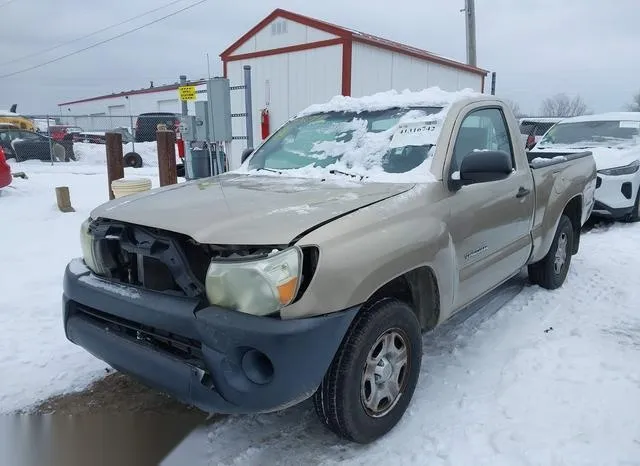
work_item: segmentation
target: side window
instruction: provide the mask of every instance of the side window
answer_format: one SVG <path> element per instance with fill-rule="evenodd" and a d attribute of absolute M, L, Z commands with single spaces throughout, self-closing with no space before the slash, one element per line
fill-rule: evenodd
<path fill-rule="evenodd" d="M 454 147 L 451 165 L 451 171 L 458 171 L 462 160 L 470 153 L 474 151 L 490 150 L 493 151 L 503 151 L 510 155 L 515 166 L 509 133 L 502 111 L 496 108 L 489 108 L 485 109 L 481 109 L 470 112 L 464 119 L 459 130 Z"/>

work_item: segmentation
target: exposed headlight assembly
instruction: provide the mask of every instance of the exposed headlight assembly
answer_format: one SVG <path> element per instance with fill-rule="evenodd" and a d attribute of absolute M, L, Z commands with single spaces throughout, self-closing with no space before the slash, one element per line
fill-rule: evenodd
<path fill-rule="evenodd" d="M 598 173 L 605 175 L 611 176 L 615 176 L 626 175 L 632 174 L 638 171 L 640 167 L 640 160 L 636 160 L 628 165 L 613 168 L 609 169 L 598 170 Z"/>
<path fill-rule="evenodd" d="M 263 316 L 275 313 L 294 300 L 300 285 L 302 270 L 302 252 L 298 247 L 294 246 L 265 257 L 252 260 L 226 261 L 212 261 L 207 271 L 205 287 L 208 300 L 213 305 L 234 309 L 244 313 Z"/>
<path fill-rule="evenodd" d="M 96 242 L 93 236 L 89 231 L 89 227 L 91 220 L 90 218 L 82 223 L 80 231 L 80 237 L 83 259 L 88 268 L 95 273 L 99 275 L 105 275 L 107 271 L 103 267 L 98 265 L 99 261 L 96 258 Z"/>

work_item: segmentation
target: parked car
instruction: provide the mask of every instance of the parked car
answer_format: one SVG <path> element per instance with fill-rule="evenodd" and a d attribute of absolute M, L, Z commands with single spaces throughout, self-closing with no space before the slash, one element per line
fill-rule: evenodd
<path fill-rule="evenodd" d="M 549 117 L 535 117 L 531 118 L 520 118 L 520 132 L 526 149 L 530 150 L 538 143 L 545 133 L 557 123 L 563 120 L 563 118 Z"/>
<path fill-rule="evenodd" d="M 106 144 L 106 131 L 87 131 L 85 132 L 79 132 L 74 134 L 73 138 L 74 142 L 78 142 L 98 144 Z M 128 128 L 120 127 L 109 130 L 111 132 L 117 132 L 121 134 L 123 143 L 127 144 L 133 141 L 133 137 L 130 132 Z"/>
<path fill-rule="evenodd" d="M 21 162 L 25 160 L 37 159 L 47 161 L 52 160 L 52 153 L 54 160 L 63 160 L 68 161 L 70 157 L 63 145 L 54 141 L 50 138 L 36 132 L 3 128 L 0 128 L 0 145 L 4 150 L 6 158 L 15 158 L 17 162 Z"/>
<path fill-rule="evenodd" d="M 82 128 L 77 126 L 65 125 L 56 125 L 49 127 L 49 135 L 53 140 L 57 141 L 70 140 L 74 140 L 75 135 L 83 132 Z"/>
<path fill-rule="evenodd" d="M 2 146 L 0 146 L 0 189 L 8 186 L 11 184 L 12 180 L 11 168 L 7 162 L 6 159 L 4 150 Z"/>
<path fill-rule="evenodd" d="M 561 154 L 571 154 L 587 150 L 591 151 L 595 157 L 598 173 L 595 196 L 594 214 L 624 221 L 640 221 L 640 112 L 613 112 L 565 119 L 550 130 L 532 151 L 535 156 L 549 152 L 555 152 Z"/>
<path fill-rule="evenodd" d="M 67 338 L 107 363 L 204 410 L 222 413 L 253 413 L 280 410 L 312 397 L 318 417 L 327 427 L 346 439 L 366 444 L 385 434 L 401 419 L 410 402 L 421 371 L 422 333 L 435 327 L 459 311 L 485 303 L 499 287 L 528 266 L 530 281 L 551 290 L 563 285 L 574 253 L 578 253 L 581 228 L 592 209 L 596 175 L 594 158 L 588 151 L 556 159 L 549 153 L 532 168 L 520 139 L 518 123 L 507 104 L 494 96 L 432 89 L 417 93 L 390 94 L 367 99 L 345 98 L 305 110 L 278 129 L 244 160 L 241 169 L 121 198 L 96 207 L 81 227 L 83 258 L 73 259 L 64 274 L 64 326 Z"/>
<path fill-rule="evenodd" d="M 177 114 L 168 112 L 154 112 L 150 113 L 144 113 L 139 115 L 136 121 L 135 136 L 135 142 L 145 142 L 156 141 L 157 124 L 165 124 L 169 130 L 178 131 L 179 129 L 180 122 Z"/>

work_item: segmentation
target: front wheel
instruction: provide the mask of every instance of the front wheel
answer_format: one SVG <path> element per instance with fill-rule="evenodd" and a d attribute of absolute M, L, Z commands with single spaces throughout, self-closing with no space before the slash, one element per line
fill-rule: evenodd
<path fill-rule="evenodd" d="M 546 256 L 539 262 L 529 265 L 528 270 L 530 281 L 547 289 L 557 289 L 563 284 L 566 278 L 570 264 L 572 255 L 574 240 L 574 231 L 573 226 L 569 218 L 564 213 L 561 217 L 550 249 Z"/>
<path fill-rule="evenodd" d="M 395 299 L 385 299 L 364 310 L 356 317 L 313 399 L 316 411 L 321 421 L 336 434 L 346 439 L 360 443 L 369 443 L 389 432 L 399 421 L 408 407 L 419 377 L 422 355 L 420 323 L 412 309 L 407 305 Z"/>

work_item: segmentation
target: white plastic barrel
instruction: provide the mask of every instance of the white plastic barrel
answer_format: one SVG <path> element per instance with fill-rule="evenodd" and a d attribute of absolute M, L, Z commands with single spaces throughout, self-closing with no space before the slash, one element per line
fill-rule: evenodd
<path fill-rule="evenodd" d="M 149 190 L 151 189 L 151 180 L 147 178 L 123 178 L 121 179 L 113 180 L 111 184 L 111 188 L 116 199 L 124 196 Z"/>

